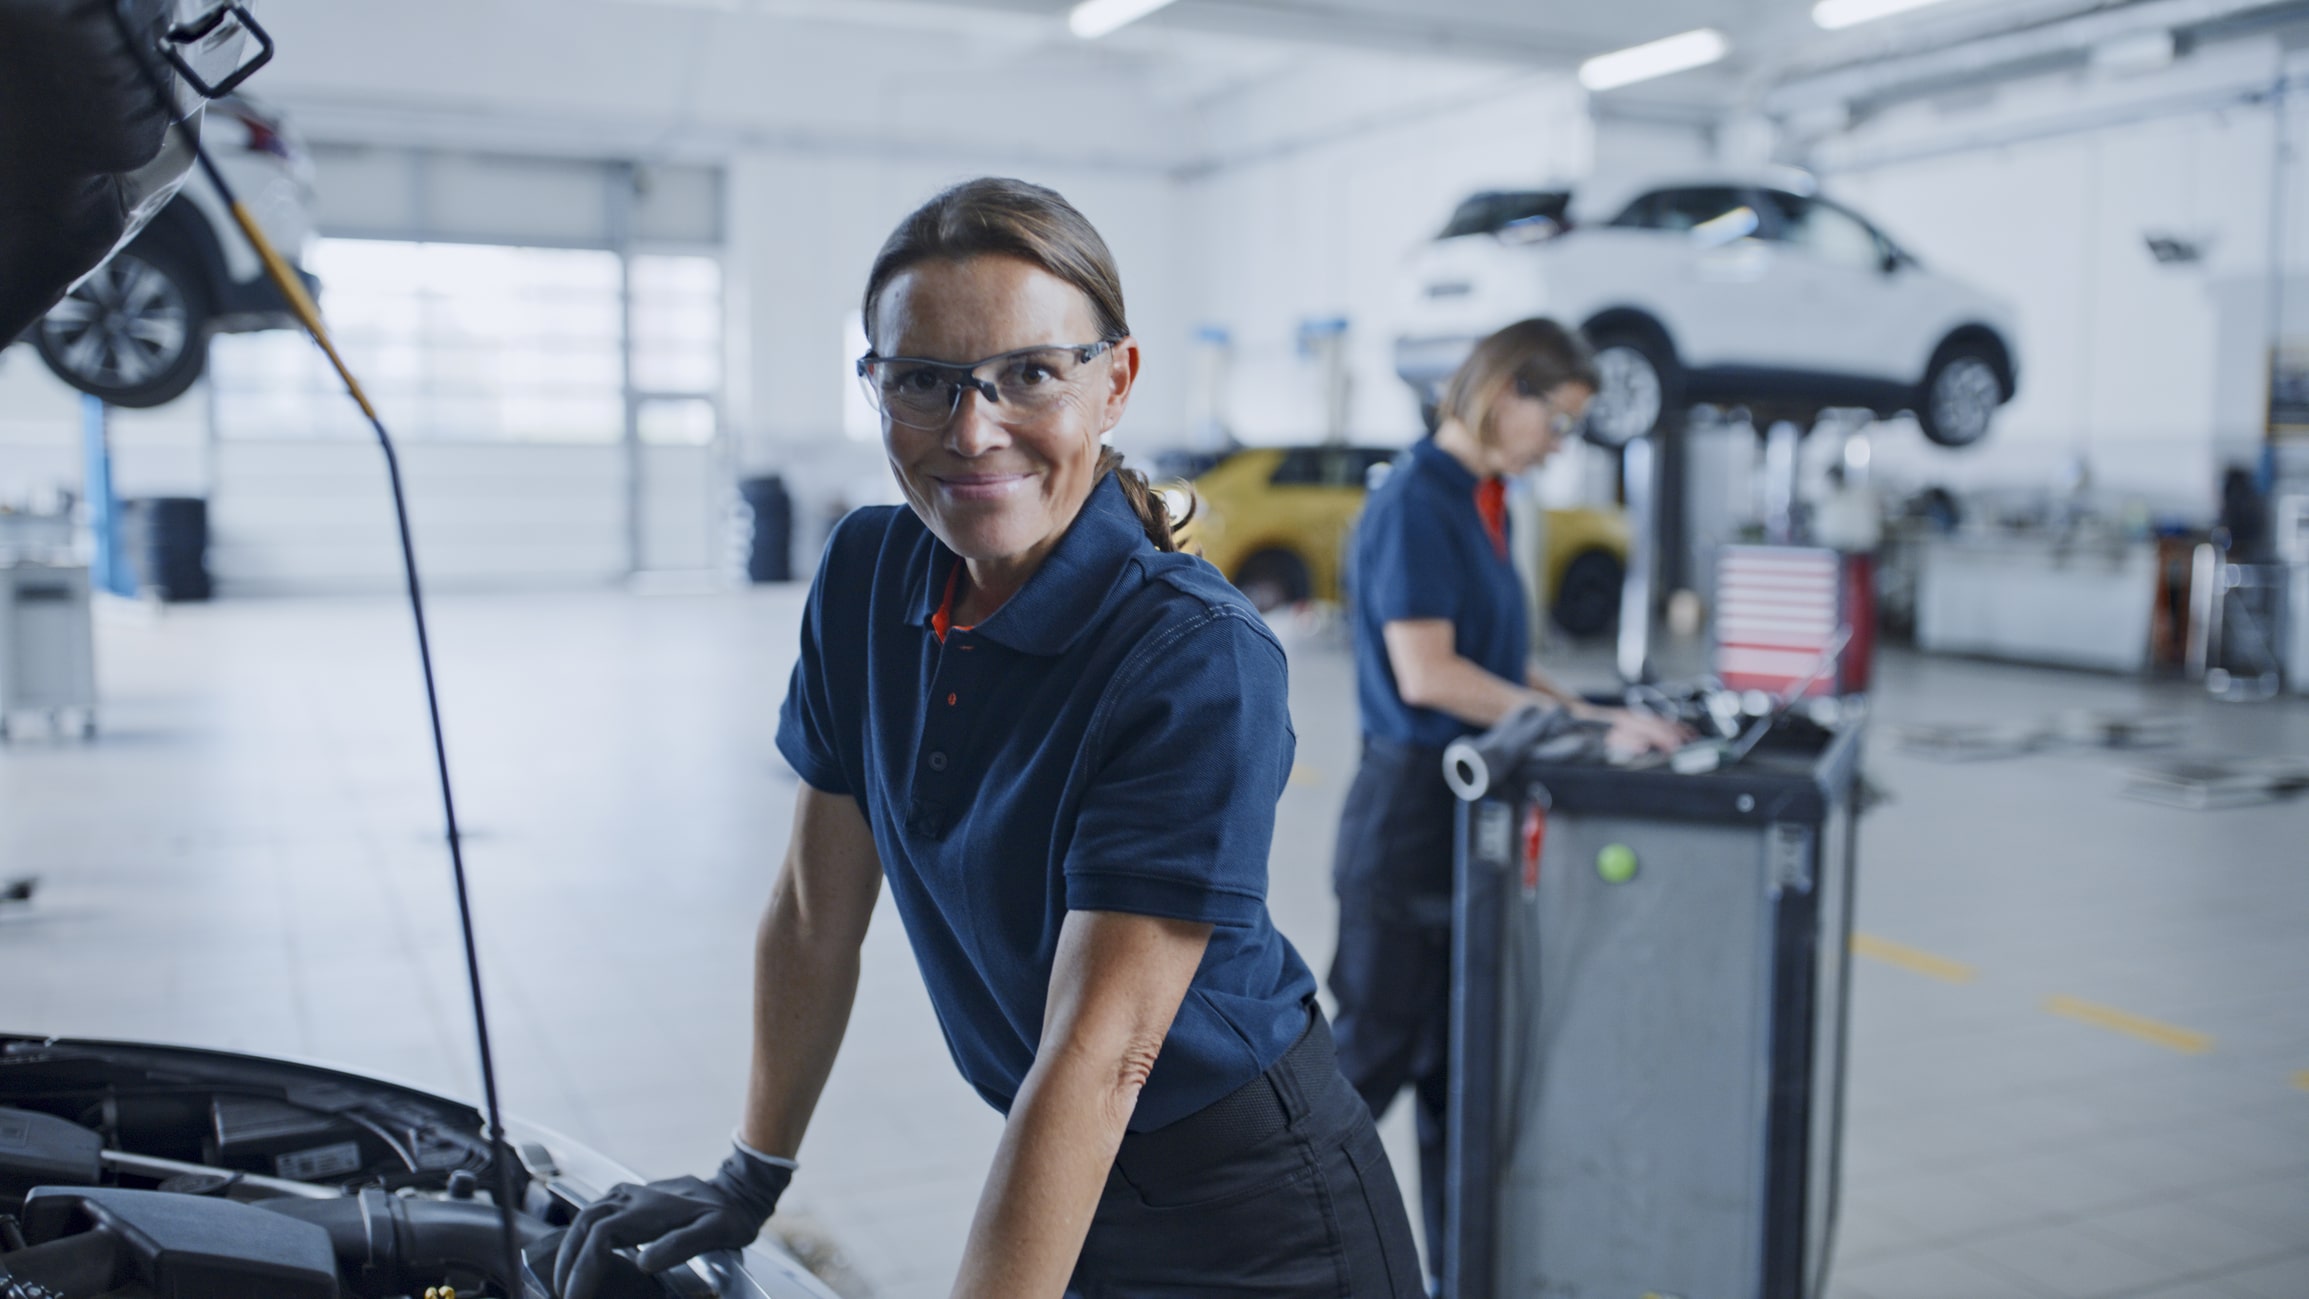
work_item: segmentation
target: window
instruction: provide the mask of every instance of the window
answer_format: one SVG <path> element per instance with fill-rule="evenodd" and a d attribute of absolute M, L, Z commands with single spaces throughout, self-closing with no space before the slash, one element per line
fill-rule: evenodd
<path fill-rule="evenodd" d="M 722 375 L 722 288 L 720 263 L 711 256 L 640 254 L 631 259 L 629 278 L 633 386 L 636 390 L 636 435 L 648 445 L 705 445 L 713 442 L 718 431 L 718 411 L 712 396 L 720 390 Z"/>
<path fill-rule="evenodd" d="M 1389 460 L 1393 453 L 1383 449 L 1327 446 L 1288 450 L 1270 477 L 1270 485 L 1364 488 L 1371 464 Z"/>
<path fill-rule="evenodd" d="M 1514 191 L 1478 193 L 1461 203 L 1438 238 L 1445 239 L 1476 234 L 1499 234 L 1513 227 L 1537 227 L 1553 232 L 1561 230 L 1567 223 L 1566 213 L 1570 196 L 1565 191 Z"/>
<path fill-rule="evenodd" d="M 1874 269 L 1881 265 L 1887 249 L 1871 227 L 1852 214 L 1825 202 L 1779 191 L 1766 191 L 1766 201 L 1778 217 L 1776 238 L 1805 249 L 1826 262 L 1850 267 Z"/>
<path fill-rule="evenodd" d="M 712 256 L 634 255 L 630 273 L 634 388 L 645 393 L 712 394 L 721 384 L 722 289 L 720 264 Z"/>
<path fill-rule="evenodd" d="M 1732 187 L 1717 186 L 1659 190 L 1639 198 L 1611 222 L 1612 226 L 1682 232 L 1734 214 L 1749 205 L 1751 198 L 1743 191 Z"/>
<path fill-rule="evenodd" d="M 624 269 L 613 251 L 336 238 L 319 240 L 310 261 L 335 340 L 396 436 L 413 440 L 615 444 L 626 434 L 626 334 L 629 316 L 637 433 L 645 443 L 711 443 L 718 430 L 717 396 L 722 380 L 721 266 L 710 256 L 639 254 Z M 325 361 L 300 333 L 269 331 L 217 337 L 211 351 L 217 428 L 225 438 L 303 439 L 366 435 L 365 425 Z"/>

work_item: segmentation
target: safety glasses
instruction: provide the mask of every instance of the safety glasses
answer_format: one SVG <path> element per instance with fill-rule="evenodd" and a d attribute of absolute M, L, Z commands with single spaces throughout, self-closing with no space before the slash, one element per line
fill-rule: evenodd
<path fill-rule="evenodd" d="M 880 357 L 870 352 L 856 361 L 856 369 L 865 393 L 877 412 L 899 425 L 928 430 L 942 429 L 955 415 L 964 391 L 976 391 L 998 422 L 1028 424 L 1053 410 L 1081 390 L 1090 362 L 1114 349 L 1120 339 L 1077 345 L 1050 345 L 1014 350 L 966 364 L 911 357 Z"/>

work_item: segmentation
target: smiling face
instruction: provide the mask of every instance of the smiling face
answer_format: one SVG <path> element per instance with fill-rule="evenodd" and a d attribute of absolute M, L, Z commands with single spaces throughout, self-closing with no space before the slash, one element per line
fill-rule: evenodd
<path fill-rule="evenodd" d="M 1568 430 L 1582 418 L 1595 392 L 1584 384 L 1573 382 L 1561 383 L 1540 398 L 1523 395 L 1511 381 L 1506 391 L 1502 392 L 1491 409 L 1492 439 L 1489 448 L 1492 472 L 1507 476 L 1519 475 L 1545 462 L 1560 447 Z"/>
<path fill-rule="evenodd" d="M 884 442 L 893 469 L 911 508 L 943 543 L 970 562 L 973 584 L 1016 589 L 1064 535 L 1095 484 L 1101 437 L 1122 418 L 1140 360 L 1136 342 L 1128 339 L 1081 368 L 1061 398 L 1027 420 L 967 389 L 944 427 L 924 430 L 884 418 Z M 1082 290 L 1029 262 L 1008 256 L 982 255 L 962 259 L 923 261 L 893 275 L 876 300 L 875 353 L 965 364 L 1017 349 L 1100 341 L 1094 308 Z"/>

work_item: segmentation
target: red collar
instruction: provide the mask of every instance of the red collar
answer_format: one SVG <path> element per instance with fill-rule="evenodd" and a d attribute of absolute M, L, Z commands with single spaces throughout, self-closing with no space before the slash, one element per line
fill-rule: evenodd
<path fill-rule="evenodd" d="M 1500 557 L 1505 558 L 1508 554 L 1506 530 L 1506 485 L 1503 477 L 1491 476 L 1479 480 L 1474 492 L 1475 504 L 1486 531 Z"/>
<path fill-rule="evenodd" d="M 940 605 L 932 614 L 931 628 L 938 639 L 942 644 L 950 630 L 972 631 L 970 626 L 956 628 L 951 620 L 958 587 L 958 580 L 963 568 L 963 563 L 959 558 L 949 572 Z"/>

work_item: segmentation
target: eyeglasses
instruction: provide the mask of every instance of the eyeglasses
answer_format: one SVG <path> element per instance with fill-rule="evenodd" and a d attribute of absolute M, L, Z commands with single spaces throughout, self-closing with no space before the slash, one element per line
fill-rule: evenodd
<path fill-rule="evenodd" d="M 1585 424 L 1585 414 L 1575 415 L 1558 407 L 1549 395 L 1535 391 L 1526 376 L 1517 375 L 1512 384 L 1516 395 L 1539 403 L 1547 408 L 1551 435 L 1558 441 L 1566 441 L 1578 434 Z"/>
<path fill-rule="evenodd" d="M 1082 345 L 1050 345 L 1014 350 L 966 364 L 911 357 L 879 357 L 870 352 L 856 361 L 856 370 L 870 403 L 894 423 L 925 430 L 941 429 L 954 417 L 964 391 L 974 391 L 992 407 L 995 420 L 1021 425 L 1049 412 L 1078 390 L 1083 371 L 1093 359 L 1114 349 L 1120 340 L 1111 339 Z M 991 369 L 992 378 L 979 377 Z"/>

